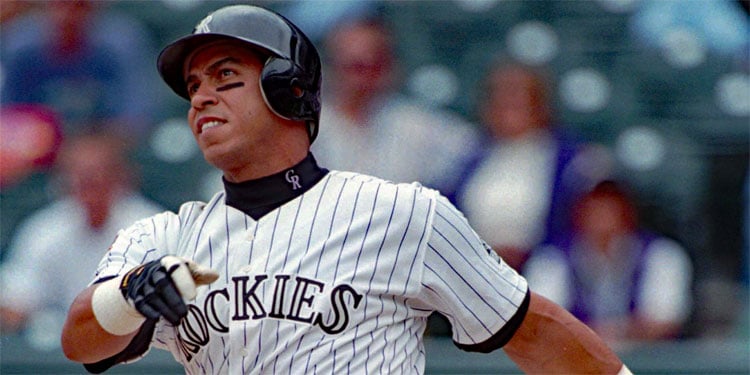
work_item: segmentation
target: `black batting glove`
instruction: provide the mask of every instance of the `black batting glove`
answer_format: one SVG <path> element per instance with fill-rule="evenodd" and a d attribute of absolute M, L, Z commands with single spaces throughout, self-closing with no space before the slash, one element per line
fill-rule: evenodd
<path fill-rule="evenodd" d="M 187 314 L 187 307 L 172 278 L 172 274 L 182 265 L 174 262 L 165 265 L 164 257 L 141 265 L 131 270 L 125 274 L 120 284 L 120 290 L 125 298 L 140 314 L 149 319 L 156 319 L 163 317 L 173 325 L 177 325 Z"/>
<path fill-rule="evenodd" d="M 172 324 L 177 326 L 187 314 L 186 301 L 194 299 L 197 294 L 197 286 L 210 284 L 218 279 L 219 274 L 190 260 L 174 256 L 165 256 L 156 260 L 140 265 L 123 275 L 100 283 L 93 292 L 91 300 L 92 311 L 103 330 L 114 335 L 125 335 L 134 333 L 146 319 L 158 319 L 162 317 Z"/>

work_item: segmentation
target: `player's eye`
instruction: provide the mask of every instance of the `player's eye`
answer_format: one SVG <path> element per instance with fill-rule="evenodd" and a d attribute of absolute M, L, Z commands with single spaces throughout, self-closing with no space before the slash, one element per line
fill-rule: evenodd
<path fill-rule="evenodd" d="M 223 78 L 231 77 L 235 75 L 235 73 L 233 70 L 226 68 L 225 69 L 221 69 L 219 73 L 220 77 Z"/>
<path fill-rule="evenodd" d="M 191 83 L 190 82 L 187 86 L 187 92 L 189 96 L 191 96 L 195 94 L 198 90 L 199 86 L 199 84 L 195 82 Z"/>

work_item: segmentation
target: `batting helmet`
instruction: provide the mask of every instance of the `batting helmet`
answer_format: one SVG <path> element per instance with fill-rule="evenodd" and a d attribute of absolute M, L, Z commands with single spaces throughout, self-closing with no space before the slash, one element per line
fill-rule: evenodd
<path fill-rule="evenodd" d="M 246 5 L 234 5 L 221 8 L 211 13 L 197 24 L 191 35 L 183 37 L 165 47 L 160 54 L 157 61 L 158 69 L 163 79 L 176 94 L 189 100 L 184 74 L 186 59 L 199 47 L 214 41 L 226 40 L 243 42 L 268 55 L 260 79 L 261 92 L 268 107 L 281 118 L 306 121 L 311 142 L 317 137 L 320 109 L 321 62 L 317 50 L 305 34 L 297 27 L 284 17 L 267 9 Z"/>

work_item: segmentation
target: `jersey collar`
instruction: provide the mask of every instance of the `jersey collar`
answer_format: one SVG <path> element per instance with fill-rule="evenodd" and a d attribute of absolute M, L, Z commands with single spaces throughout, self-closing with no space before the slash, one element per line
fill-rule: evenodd
<path fill-rule="evenodd" d="M 292 167 L 275 174 L 257 179 L 234 183 L 223 179 L 226 195 L 226 204 L 239 210 L 257 220 L 266 214 L 307 191 L 324 177 L 328 173 L 327 169 L 319 167 L 312 153 L 308 153 L 307 157 Z"/>

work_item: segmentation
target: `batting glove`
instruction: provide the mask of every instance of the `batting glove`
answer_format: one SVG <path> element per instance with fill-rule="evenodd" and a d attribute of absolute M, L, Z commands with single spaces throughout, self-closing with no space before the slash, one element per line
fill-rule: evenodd
<path fill-rule="evenodd" d="M 125 335 L 136 331 L 146 319 L 158 319 L 163 317 L 173 325 L 178 325 L 187 314 L 186 300 L 195 299 L 197 285 L 209 284 L 218 278 L 218 274 L 189 260 L 173 256 L 166 256 L 141 265 L 116 278 L 102 283 L 94 292 L 92 299 L 92 309 L 97 320 L 106 331 L 115 335 Z"/>

